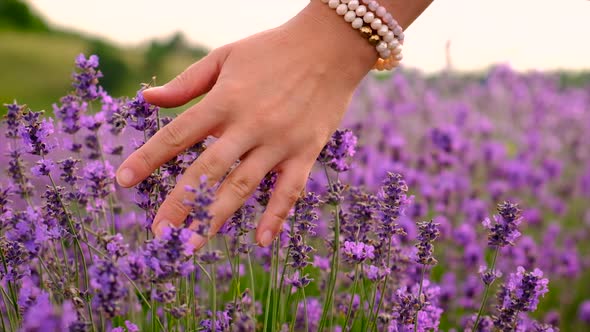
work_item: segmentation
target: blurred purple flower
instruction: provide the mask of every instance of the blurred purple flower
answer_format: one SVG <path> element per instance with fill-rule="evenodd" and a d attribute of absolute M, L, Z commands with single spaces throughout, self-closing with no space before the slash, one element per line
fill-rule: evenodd
<path fill-rule="evenodd" d="M 346 129 L 344 130 L 336 130 L 326 145 L 318 156 L 318 161 L 337 172 L 342 172 L 347 171 L 350 167 L 347 158 L 353 157 L 356 151 L 357 138 L 351 130 Z"/>
<path fill-rule="evenodd" d="M 193 196 L 193 198 L 189 200 L 185 200 L 183 204 L 191 209 L 188 217 L 185 224 L 188 226 L 196 222 L 195 232 L 203 236 L 207 236 L 209 229 L 209 224 L 213 217 L 209 211 L 209 207 L 214 202 L 215 192 L 214 188 L 209 186 L 205 175 L 201 176 L 199 186 L 194 188 L 186 185 L 185 190 Z"/>
<path fill-rule="evenodd" d="M 70 301 L 66 301 L 60 306 L 55 306 L 50 303 L 48 294 L 44 292 L 37 296 L 35 303 L 24 313 L 23 325 L 19 331 L 25 332 L 52 331 L 68 331 L 71 325 L 73 325 L 77 320 L 77 313 Z"/>
<path fill-rule="evenodd" d="M 189 260 L 192 256 L 193 246 L 188 242 L 192 235 L 192 231 L 186 228 L 177 228 L 165 227 L 160 238 L 154 239 L 147 242 L 144 253 L 145 264 L 153 271 L 155 280 L 159 282 L 165 281 L 179 277 L 185 277 L 194 270 L 193 262 Z"/>
<path fill-rule="evenodd" d="M 343 248 L 342 246 L 342 251 L 344 255 L 348 262 L 352 264 L 358 264 L 363 262 L 368 259 L 374 259 L 375 257 L 374 253 L 375 249 L 374 246 L 365 244 L 366 243 L 358 242 L 345 241 Z"/>
<path fill-rule="evenodd" d="M 95 263 L 90 269 L 89 274 L 91 286 L 94 294 L 93 301 L 95 306 L 109 317 L 113 317 L 122 313 L 122 301 L 126 298 L 128 291 L 127 285 L 123 281 L 126 279 L 112 261 L 108 260 L 98 260 L 97 258 Z"/>
<path fill-rule="evenodd" d="M 590 300 L 586 300 L 580 304 L 578 308 L 578 318 L 585 323 L 590 325 Z"/>

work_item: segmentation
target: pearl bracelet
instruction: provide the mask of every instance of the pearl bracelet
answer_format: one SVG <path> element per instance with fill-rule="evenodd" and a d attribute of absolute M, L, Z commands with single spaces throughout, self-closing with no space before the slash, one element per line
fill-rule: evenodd
<path fill-rule="evenodd" d="M 350 23 L 353 28 L 359 30 L 362 36 L 367 39 L 370 44 L 374 46 L 379 55 L 379 57 L 373 69 L 382 70 L 390 70 L 398 66 L 402 58 L 402 46 L 404 37 L 403 30 L 390 13 L 376 1 L 372 0 L 320 0 L 331 8 L 335 10 L 338 15 L 342 16 L 346 22 Z"/>

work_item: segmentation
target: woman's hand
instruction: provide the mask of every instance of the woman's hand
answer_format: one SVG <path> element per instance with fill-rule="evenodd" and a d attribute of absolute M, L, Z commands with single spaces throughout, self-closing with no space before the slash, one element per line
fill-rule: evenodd
<path fill-rule="evenodd" d="M 213 236 L 230 216 L 251 196 L 265 175 L 274 169 L 279 175 L 272 197 L 258 225 L 256 240 L 260 246 L 268 246 L 281 229 L 284 220 L 306 184 L 309 173 L 319 153 L 340 122 L 355 88 L 377 59 L 373 48 L 354 30 L 329 8 L 318 1 L 313 1 L 299 15 L 283 25 L 215 50 L 164 86 L 146 90 L 143 95 L 148 102 L 164 107 L 180 106 L 209 91 L 203 100 L 180 115 L 135 152 L 122 164 L 117 173 L 118 182 L 125 187 L 134 186 L 151 174 L 158 167 L 197 142 L 211 135 L 218 138 L 186 171 L 158 211 L 153 224 L 153 231 L 158 235 L 164 226 L 181 226 L 190 211 L 182 202 L 190 196 L 184 189 L 186 185 L 197 186 L 202 175 L 206 176 L 210 185 L 216 184 L 239 158 L 241 163 L 225 179 L 218 189 L 210 211 L 214 217 L 211 224 L 209 236 Z M 196 236 L 193 241 L 197 249 L 205 245 L 206 239 Z"/>

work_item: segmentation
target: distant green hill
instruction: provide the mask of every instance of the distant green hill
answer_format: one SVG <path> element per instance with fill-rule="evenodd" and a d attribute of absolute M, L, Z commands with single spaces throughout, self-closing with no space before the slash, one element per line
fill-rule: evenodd
<path fill-rule="evenodd" d="M 50 110 L 52 104 L 69 91 L 71 75 L 74 69 L 74 59 L 79 53 L 96 54 L 100 57 L 100 68 L 105 76 L 100 83 L 114 96 L 132 96 L 139 87 L 140 82 L 149 82 L 153 76 L 157 76 L 157 82 L 164 83 L 206 54 L 207 50 L 189 46 L 180 33 L 165 41 L 153 41 L 142 48 L 120 48 L 102 40 L 81 35 L 76 33 L 56 30 L 51 28 L 22 2 L 13 0 L 0 0 L 0 105 L 15 100 L 37 110 L 43 109 Z M 5 110 L 0 110 L 1 115 Z"/>

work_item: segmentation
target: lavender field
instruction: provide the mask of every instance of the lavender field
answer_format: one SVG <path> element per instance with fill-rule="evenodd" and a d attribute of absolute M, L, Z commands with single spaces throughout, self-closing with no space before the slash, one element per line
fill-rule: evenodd
<path fill-rule="evenodd" d="M 260 248 L 253 242 L 253 230 L 272 192 L 276 174 L 268 174 L 252 197 L 224 226 L 221 233 L 195 254 L 188 242 L 192 229 L 167 229 L 162 238 L 154 238 L 149 228 L 156 211 L 183 172 L 214 138 L 201 142 L 168 163 L 134 189 L 124 189 L 115 184 L 114 172 L 125 157 L 171 120 L 165 111 L 145 103 L 140 90 L 136 96 L 116 98 L 101 88 L 97 57 L 78 57 L 71 90 L 44 113 L 26 108 L 24 99 L 9 105 L 1 127 L 0 160 L 0 331 L 542 331 L 590 331 L 590 245 L 590 86 L 562 87 L 557 77 L 540 73 L 520 74 L 505 66 L 493 67 L 482 79 L 465 79 L 450 72 L 431 78 L 404 69 L 383 80 L 369 75 L 358 89 L 342 126 L 322 151 L 307 186 L 285 224 L 282 234 L 269 248 Z M 205 230 L 215 189 L 203 186 L 187 189 L 194 193 L 189 221 L 200 220 Z"/>

